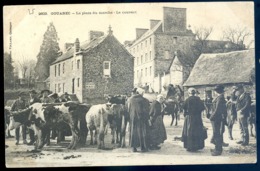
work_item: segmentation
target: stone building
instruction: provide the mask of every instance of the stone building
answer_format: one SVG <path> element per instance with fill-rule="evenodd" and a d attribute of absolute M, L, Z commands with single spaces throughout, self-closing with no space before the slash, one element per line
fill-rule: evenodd
<path fill-rule="evenodd" d="M 99 103 L 100 101 L 104 101 L 104 94 L 125 94 L 130 92 L 133 87 L 133 66 L 134 58 L 114 36 L 110 26 L 107 35 L 99 31 L 90 31 L 89 36 L 89 41 L 81 44 L 77 38 L 74 44 L 68 43 L 65 44 L 66 52 L 50 65 L 50 90 L 57 93 L 62 93 L 66 92 L 70 94 L 76 94 L 76 95 L 80 102 L 95 103 Z"/>
<path fill-rule="evenodd" d="M 167 71 L 176 51 L 187 51 L 190 47 L 195 39 L 195 35 L 186 26 L 186 8 L 181 8 L 163 7 L 163 20 L 150 20 L 150 29 L 136 28 L 136 39 L 133 41 L 126 41 L 125 44 L 126 47 L 129 51 L 135 58 L 134 67 L 134 86 L 140 86 L 148 85 L 153 88 L 155 92 L 161 92 L 161 80 L 160 78 L 163 73 Z"/>
<path fill-rule="evenodd" d="M 223 85 L 225 88 L 225 95 L 230 95 L 232 90 L 232 86 L 239 84 L 244 85 L 246 91 L 250 93 L 252 98 L 255 99 L 255 50 L 250 48 L 250 50 L 236 51 L 225 53 L 202 54 L 196 62 L 187 81 L 183 85 L 185 88 L 185 94 L 187 98 L 187 90 L 190 86 L 195 88 L 199 91 L 199 95 L 203 100 L 207 92 L 212 97 L 214 97 L 213 88 L 217 85 Z"/>

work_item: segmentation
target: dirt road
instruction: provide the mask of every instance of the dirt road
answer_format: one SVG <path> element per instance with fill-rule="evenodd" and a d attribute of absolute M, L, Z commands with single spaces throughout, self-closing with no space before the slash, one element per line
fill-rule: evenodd
<path fill-rule="evenodd" d="M 54 140 L 51 141 L 51 145 L 47 147 L 45 146 L 41 152 L 33 152 L 33 146 L 21 145 L 16 146 L 14 137 L 6 139 L 6 143 L 9 147 L 5 150 L 6 156 L 6 167 L 53 167 L 82 166 L 110 166 L 133 165 L 172 165 L 195 164 L 208 164 L 241 163 L 256 163 L 256 139 L 250 136 L 250 146 L 244 147 L 235 144 L 239 137 L 238 123 L 234 124 L 234 140 L 229 140 L 226 130 L 224 137 L 224 142 L 229 143 L 229 147 L 224 147 L 223 155 L 214 157 L 210 153 L 210 149 L 215 148 L 210 142 L 210 138 L 212 135 L 212 129 L 209 120 L 204 117 L 204 124 L 208 129 L 208 138 L 205 142 L 205 148 L 200 151 L 192 153 L 185 150 L 181 141 L 179 140 L 174 140 L 174 137 L 180 137 L 183 123 L 183 118 L 179 119 L 179 126 L 170 126 L 171 116 L 165 116 L 164 121 L 167 132 L 167 140 L 161 145 L 161 149 L 144 153 L 139 152 L 133 153 L 130 148 L 118 148 L 114 145 L 111 145 L 111 136 L 109 131 L 105 138 L 107 150 L 99 150 L 94 146 L 87 145 L 76 150 L 67 150 L 66 147 L 69 143 L 70 137 L 66 137 L 66 141 L 57 146 Z M 128 133 L 127 135 L 126 143 L 128 144 Z M 89 144 L 89 139 L 86 143 Z"/>

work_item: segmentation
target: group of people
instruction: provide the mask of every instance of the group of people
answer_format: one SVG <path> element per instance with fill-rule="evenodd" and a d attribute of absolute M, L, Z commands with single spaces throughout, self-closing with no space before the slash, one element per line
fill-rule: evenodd
<path fill-rule="evenodd" d="M 160 149 L 159 145 L 164 142 L 167 138 L 166 130 L 163 122 L 162 115 L 163 109 L 162 105 L 165 98 L 161 95 L 158 95 L 155 101 L 151 105 L 147 99 L 143 97 L 145 90 L 141 88 L 136 88 L 132 91 L 132 95 L 127 101 L 127 109 L 130 116 L 130 127 L 129 140 L 129 144 L 133 152 L 137 152 L 137 148 L 140 147 L 142 152 L 145 152 L 149 150 L 156 150 Z"/>
<path fill-rule="evenodd" d="M 20 92 L 17 100 L 15 100 L 11 107 L 10 111 L 13 112 L 15 112 L 23 110 L 27 108 L 31 105 L 35 103 L 58 103 L 62 102 L 71 101 L 69 96 L 68 93 L 65 93 L 63 98 L 60 98 L 57 93 L 51 93 L 49 90 L 45 89 L 47 90 L 42 90 L 40 94 L 40 97 L 38 97 L 38 93 L 34 90 L 29 91 L 29 96 L 30 96 L 29 100 L 25 97 L 27 96 L 26 92 Z M 25 125 L 25 124 L 15 129 L 16 146 L 17 145 L 19 145 L 20 135 L 20 128 L 22 129 L 22 134 L 23 144 L 32 145 L 34 144 L 35 140 L 35 135 L 33 130 L 27 128 L 31 125 Z M 29 144 L 27 141 L 27 137 L 26 136 L 28 130 L 30 140 Z M 53 135 L 54 139 L 55 137 L 55 132 Z"/>
<path fill-rule="evenodd" d="M 212 127 L 213 131 L 213 136 L 210 142 L 215 145 L 215 149 L 212 149 L 211 152 L 212 156 L 217 156 L 221 155 L 223 150 L 223 146 L 228 146 L 228 144 L 223 142 L 223 136 L 225 129 L 225 125 L 232 124 L 227 122 L 227 116 L 229 112 L 229 122 L 234 122 L 236 117 L 233 113 L 237 113 L 237 120 L 238 120 L 240 130 L 241 138 L 237 143 L 243 146 L 248 146 L 249 142 L 248 119 L 250 110 L 251 100 L 250 94 L 245 92 L 243 85 L 234 86 L 233 91 L 231 97 L 227 103 L 224 95 L 225 89 L 223 85 L 218 85 L 213 89 L 216 94 L 216 98 L 212 102 L 211 110 L 208 109 L 209 107 L 203 103 L 203 101 L 196 95 L 197 90 L 194 88 L 188 88 L 189 97 L 185 100 L 184 105 L 184 115 L 185 117 L 182 135 L 182 140 L 187 151 L 196 151 L 204 148 L 204 141 L 207 137 L 206 129 L 203 124 L 202 119 L 202 111 L 207 110 L 207 117 L 211 122 Z"/>

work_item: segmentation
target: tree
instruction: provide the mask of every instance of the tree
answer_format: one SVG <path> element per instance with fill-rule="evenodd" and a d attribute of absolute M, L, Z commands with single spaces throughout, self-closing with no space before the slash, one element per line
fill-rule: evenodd
<path fill-rule="evenodd" d="M 47 28 L 47 30 L 44 34 L 44 36 L 42 44 L 40 48 L 40 51 L 37 56 L 37 62 L 35 68 L 35 70 L 36 76 L 39 81 L 43 81 L 49 77 L 49 70 L 50 64 L 56 60 L 60 53 L 59 52 L 60 50 L 58 42 L 58 36 L 55 27 L 52 22 L 51 22 Z"/>
<path fill-rule="evenodd" d="M 232 48 L 234 50 L 244 50 L 249 48 L 253 42 L 252 38 L 251 40 L 252 33 L 247 29 L 249 28 L 245 27 L 238 26 L 234 28 L 230 27 L 229 27 L 224 30 L 223 31 L 223 40 L 226 40 L 232 43 L 232 46 L 228 48 Z M 247 46 L 246 44 L 247 41 Z"/>
<path fill-rule="evenodd" d="M 23 58 L 19 58 L 23 60 L 18 61 L 18 62 L 20 70 L 22 73 L 22 78 L 25 79 L 28 85 L 28 88 L 30 88 L 31 82 L 34 78 L 35 80 L 35 71 L 34 69 L 36 65 L 36 61 L 35 60 L 31 60 L 24 58 L 24 56 L 21 57 Z"/>
<path fill-rule="evenodd" d="M 4 83 L 5 87 L 7 86 L 11 86 L 12 82 L 13 82 L 14 74 L 14 68 L 12 64 L 13 63 L 12 59 L 11 54 L 7 53 L 4 53 Z"/>

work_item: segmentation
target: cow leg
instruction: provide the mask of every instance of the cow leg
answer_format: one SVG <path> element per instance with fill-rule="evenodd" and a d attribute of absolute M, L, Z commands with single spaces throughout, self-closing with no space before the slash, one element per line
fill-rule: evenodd
<path fill-rule="evenodd" d="M 98 137 L 97 139 L 98 133 L 98 129 L 95 129 L 94 139 L 94 143 L 92 144 L 97 145 L 98 143 L 98 139 L 97 141 Z"/>
<path fill-rule="evenodd" d="M 90 145 L 93 145 L 93 130 L 89 128 L 88 128 L 90 132 Z"/>
<path fill-rule="evenodd" d="M 172 114 L 171 115 L 172 118 L 170 126 L 172 126 L 172 125 L 174 121 L 174 113 Z"/>
<path fill-rule="evenodd" d="M 228 126 L 229 139 L 232 140 L 233 140 L 232 132 L 233 126 L 234 125 L 232 125 Z"/>
<path fill-rule="evenodd" d="M 254 124 L 250 123 L 250 133 L 251 137 L 254 137 L 253 130 L 253 125 Z"/>
<path fill-rule="evenodd" d="M 114 144 L 115 142 L 115 129 L 113 125 L 111 128 L 112 139 L 111 144 Z"/>
<path fill-rule="evenodd" d="M 37 137 L 38 141 L 38 145 L 37 143 L 38 147 L 37 145 L 36 149 L 42 149 L 42 148 L 44 145 L 44 132 L 41 130 L 39 130 L 38 133 L 38 139 Z"/>
<path fill-rule="evenodd" d="M 175 121 L 176 119 L 175 126 L 179 125 L 178 124 L 178 112 L 175 112 Z"/>
<path fill-rule="evenodd" d="M 50 144 L 50 134 L 51 130 L 48 128 L 46 131 L 46 145 L 49 146 Z"/>
<path fill-rule="evenodd" d="M 116 143 L 120 143 L 121 141 L 119 139 L 119 135 L 121 138 L 120 134 L 120 130 L 121 129 L 117 128 L 116 133 Z"/>

